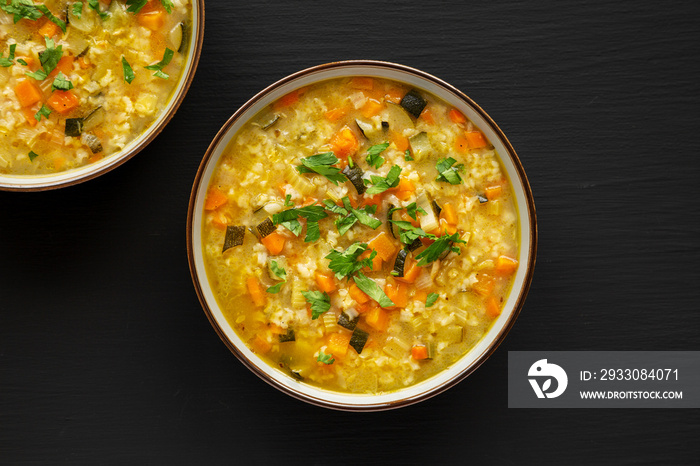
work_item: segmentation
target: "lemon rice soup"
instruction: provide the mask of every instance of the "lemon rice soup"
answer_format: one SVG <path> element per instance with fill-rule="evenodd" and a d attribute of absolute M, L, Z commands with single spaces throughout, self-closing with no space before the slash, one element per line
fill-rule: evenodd
<path fill-rule="evenodd" d="M 225 317 L 250 349 L 271 365 L 298 381 L 340 392 L 377 394 L 401 389 L 435 375 L 462 357 L 481 339 L 501 312 L 518 266 L 518 218 L 512 189 L 491 143 L 462 113 L 425 91 L 380 78 L 358 77 L 327 80 L 286 94 L 243 125 L 223 153 L 215 169 L 204 202 L 202 245 L 208 279 Z"/>
<path fill-rule="evenodd" d="M 0 168 L 0 174 L 19 175 L 52 174 L 86 165 L 118 152 L 152 125 L 166 107 L 186 64 L 188 37 L 192 27 L 192 8 L 189 0 L 88 0 L 80 1 L 46 0 L 42 3 L 29 0 L 0 0 Z"/>

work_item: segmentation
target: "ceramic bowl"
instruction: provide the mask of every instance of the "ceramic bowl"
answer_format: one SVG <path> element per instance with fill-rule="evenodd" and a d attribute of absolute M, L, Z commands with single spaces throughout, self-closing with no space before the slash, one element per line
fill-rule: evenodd
<path fill-rule="evenodd" d="M 192 82 L 198 63 L 202 48 L 204 28 L 204 0 L 192 0 L 192 29 L 188 37 L 189 41 L 187 63 L 178 83 L 171 96 L 168 104 L 158 117 L 145 132 L 125 146 L 123 150 L 110 155 L 96 162 L 74 169 L 53 174 L 33 175 L 16 175 L 0 174 L 0 190 L 19 191 L 37 191 L 54 189 L 77 184 L 91 179 L 110 171 L 124 163 L 145 148 L 164 128 L 171 119 L 182 102 Z"/>
<path fill-rule="evenodd" d="M 350 411 L 369 411 L 395 408 L 422 401 L 455 385 L 469 375 L 495 351 L 513 325 L 522 307 L 532 279 L 536 253 L 537 231 L 534 201 L 526 175 L 513 147 L 496 123 L 471 99 L 453 86 L 427 73 L 408 67 L 391 63 L 371 61 L 345 61 L 316 66 L 290 75 L 271 85 L 256 95 L 235 112 L 216 135 L 203 158 L 195 179 L 189 203 L 187 227 L 187 244 L 190 269 L 197 294 L 208 318 L 222 340 L 240 361 L 254 373 L 273 386 L 294 397 L 319 406 Z M 398 81 L 426 90 L 457 108 L 481 129 L 494 146 L 512 183 L 520 220 L 518 228 L 521 243 L 518 260 L 522 265 L 517 271 L 512 289 L 502 312 L 490 329 L 474 348 L 447 369 L 427 380 L 397 391 L 372 395 L 356 395 L 326 390 L 300 382 L 270 366 L 249 349 L 227 321 L 214 296 L 205 271 L 201 241 L 203 206 L 207 188 L 215 167 L 224 150 L 241 126 L 269 104 L 297 88 L 328 79 L 349 76 L 373 76 Z"/>

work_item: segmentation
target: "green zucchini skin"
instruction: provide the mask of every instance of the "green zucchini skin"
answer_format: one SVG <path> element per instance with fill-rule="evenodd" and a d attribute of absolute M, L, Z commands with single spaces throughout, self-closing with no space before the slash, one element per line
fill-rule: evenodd
<path fill-rule="evenodd" d="M 267 236 L 276 230 L 276 228 L 271 219 L 268 216 L 265 220 L 256 226 L 256 229 L 260 237 L 263 238 Z"/>
<path fill-rule="evenodd" d="M 282 334 L 278 335 L 279 343 L 295 341 L 295 333 L 294 329 L 290 328 L 288 328 L 286 334 Z"/>
<path fill-rule="evenodd" d="M 404 269 L 406 260 L 408 256 L 409 251 L 404 248 L 399 251 L 397 255 L 396 259 L 394 263 L 393 273 L 392 274 L 396 277 L 404 277 Z"/>
<path fill-rule="evenodd" d="M 401 100 L 400 104 L 405 110 L 416 118 L 418 118 L 424 109 L 428 102 L 415 90 L 411 90 Z"/>
<path fill-rule="evenodd" d="M 226 231 L 222 253 L 233 247 L 242 245 L 244 240 L 245 228 L 244 226 L 228 225 Z"/>
<path fill-rule="evenodd" d="M 484 195 L 482 194 L 478 194 L 477 197 L 480 204 L 486 203 L 488 202 L 488 198 Z"/>
<path fill-rule="evenodd" d="M 65 126 L 65 135 L 71 137 L 77 137 L 81 135 L 83 127 L 83 118 L 67 118 Z"/>
<path fill-rule="evenodd" d="M 359 195 L 363 195 L 366 190 L 362 176 L 364 175 L 364 171 L 358 166 L 354 165 L 351 169 L 349 165 L 342 170 L 342 172 L 351 182 L 357 191 Z"/>
<path fill-rule="evenodd" d="M 392 220 L 399 220 L 394 218 L 395 208 L 395 204 L 389 204 L 387 210 L 387 222 L 388 228 L 390 233 L 393 238 L 398 239 L 400 234 L 396 225 L 392 223 Z"/>
<path fill-rule="evenodd" d="M 349 343 L 355 350 L 360 355 L 369 337 L 368 333 L 356 327 L 354 330 Z"/>
<path fill-rule="evenodd" d="M 359 320 L 359 316 L 355 317 L 354 319 L 350 317 L 347 313 L 343 311 L 338 319 L 337 324 L 349 330 L 353 331 L 356 327 Z"/>
<path fill-rule="evenodd" d="M 408 250 L 408 251 L 412 252 L 419 248 L 423 246 L 423 244 L 419 238 L 416 238 L 412 243 L 406 246 L 406 247 Z"/>

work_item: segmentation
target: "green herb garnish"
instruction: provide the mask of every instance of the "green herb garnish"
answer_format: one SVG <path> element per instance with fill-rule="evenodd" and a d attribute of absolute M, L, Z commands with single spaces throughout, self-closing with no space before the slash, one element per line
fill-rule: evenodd
<path fill-rule="evenodd" d="M 167 12 L 170 14 L 172 11 L 173 6 L 174 6 L 172 1 L 170 0 L 160 0 L 161 3 Z"/>
<path fill-rule="evenodd" d="M 31 0 L 11 0 L 8 5 L 6 1 L 2 1 L 0 5 L 0 9 L 8 13 L 13 15 L 13 20 L 15 24 L 22 19 L 26 19 L 34 21 L 38 19 L 42 16 L 42 12 L 38 10 Z"/>
<path fill-rule="evenodd" d="M 454 233 L 453 235 L 446 235 L 438 238 L 422 252 L 415 257 L 420 260 L 418 264 L 420 266 L 424 266 L 438 259 L 445 251 L 450 250 L 458 254 L 460 253 L 460 249 L 453 244 L 456 243 L 465 243 L 465 241 L 461 240 L 458 233 Z"/>
<path fill-rule="evenodd" d="M 419 212 L 424 215 L 427 215 L 427 213 L 423 208 L 419 207 L 417 207 L 416 202 L 414 202 L 405 207 L 408 214 L 413 220 L 417 220 L 417 212 Z"/>
<path fill-rule="evenodd" d="M 61 72 L 54 78 L 52 85 L 52 91 L 56 90 L 56 89 L 65 91 L 73 89 L 73 85 L 71 81 L 67 79 L 67 77 Z"/>
<path fill-rule="evenodd" d="M 325 354 L 321 349 L 317 358 L 317 362 L 321 362 L 327 365 L 334 364 L 332 363 L 336 360 L 332 357 L 332 354 Z"/>
<path fill-rule="evenodd" d="M 318 226 L 318 221 L 328 216 L 323 207 L 319 206 L 308 206 L 304 207 L 289 209 L 273 215 L 272 220 L 274 225 L 281 224 L 297 236 L 301 233 L 302 227 L 297 218 L 302 217 L 307 219 L 307 234 L 305 238 L 305 242 L 317 241 L 320 237 L 320 229 Z"/>
<path fill-rule="evenodd" d="M 404 153 L 404 157 L 405 161 L 412 161 L 414 160 L 413 157 L 412 157 L 409 149 L 406 149 Z"/>
<path fill-rule="evenodd" d="M 274 294 L 279 292 L 282 285 L 286 283 L 287 274 L 285 269 L 278 266 L 277 260 L 271 260 L 270 265 L 270 269 L 273 275 L 277 278 L 281 280 L 281 282 L 266 289 L 267 293 L 272 293 Z"/>
<path fill-rule="evenodd" d="M 367 189 L 366 194 L 371 195 L 377 194 L 385 191 L 391 188 L 398 186 L 399 182 L 399 176 L 402 168 L 395 164 L 390 170 L 385 178 L 375 175 L 371 175 L 371 182 L 372 186 Z"/>
<path fill-rule="evenodd" d="M 418 227 L 413 226 L 410 222 L 405 221 L 393 220 L 389 221 L 399 228 L 399 233 L 401 242 L 407 245 L 409 245 L 419 238 L 424 238 L 435 239 L 436 236 L 426 233 L 425 231 Z"/>
<path fill-rule="evenodd" d="M 166 73 L 162 72 L 162 69 L 169 64 L 173 57 L 174 51 L 166 47 L 163 58 L 160 62 L 152 65 L 146 66 L 145 69 L 151 70 L 155 70 L 154 76 L 164 79 L 168 79 L 170 77 Z"/>
<path fill-rule="evenodd" d="M 312 320 L 315 320 L 330 309 L 330 299 L 329 295 L 325 292 L 315 291 L 302 291 L 302 294 L 310 305 L 312 313 Z"/>
<path fill-rule="evenodd" d="M 436 181 L 444 181 L 454 185 L 462 183 L 462 180 L 458 172 L 462 170 L 464 166 L 461 164 L 453 166 L 456 162 L 455 158 L 450 157 L 445 159 L 440 158 L 436 164 L 436 168 L 439 174 Z"/>
<path fill-rule="evenodd" d="M 35 118 L 38 122 L 41 121 L 41 117 L 43 116 L 48 119 L 49 115 L 50 115 L 51 111 L 49 108 L 42 104 L 42 106 L 39 111 L 35 114 Z"/>
<path fill-rule="evenodd" d="M 82 15 L 83 3 L 81 2 L 77 2 L 73 3 L 72 8 L 73 15 L 79 19 L 81 19 Z"/>
<path fill-rule="evenodd" d="M 358 287 L 361 290 L 373 299 L 378 302 L 381 307 L 390 307 L 396 305 L 373 280 L 365 276 L 362 272 L 358 272 L 354 278 L 354 282 Z"/>
<path fill-rule="evenodd" d="M 90 8 L 97 12 L 97 13 L 103 21 L 111 16 L 106 12 L 102 12 L 100 8 L 99 0 L 88 0 L 88 4 Z"/>
<path fill-rule="evenodd" d="M 9 48 L 9 54 L 7 58 L 0 56 L 0 66 L 5 67 L 9 67 L 13 65 L 15 56 L 15 51 L 17 44 L 11 44 Z"/>
<path fill-rule="evenodd" d="M 55 69 L 63 54 L 62 45 L 57 46 L 56 48 L 55 43 L 52 39 L 45 37 L 46 50 L 39 53 L 39 56 L 41 64 L 46 76 L 42 79 L 44 79 Z"/>
<path fill-rule="evenodd" d="M 289 207 L 294 205 L 294 204 L 291 200 L 291 195 L 289 194 L 288 193 L 285 197 L 284 206 Z"/>
<path fill-rule="evenodd" d="M 42 81 L 48 77 L 47 73 L 43 70 L 38 70 L 35 72 L 25 72 L 25 76 L 26 75 L 38 81 Z"/>
<path fill-rule="evenodd" d="M 341 173 L 339 168 L 331 166 L 339 162 L 339 159 L 335 156 L 333 152 L 326 152 L 306 158 L 301 158 L 302 165 L 295 167 L 299 173 L 316 173 L 324 176 L 337 186 L 339 182 L 343 182 L 347 181 L 347 177 Z"/>
<path fill-rule="evenodd" d="M 122 63 L 124 79 L 129 84 L 135 79 L 135 75 L 132 68 L 123 55 L 121 59 Z"/>
<path fill-rule="evenodd" d="M 428 295 L 425 304 L 425 308 L 430 307 L 435 304 L 435 303 L 439 297 L 440 296 L 436 293 L 433 292 Z"/>
<path fill-rule="evenodd" d="M 373 166 L 377 169 L 381 167 L 385 160 L 384 158 L 379 155 L 388 148 L 389 144 L 388 142 L 380 144 L 374 145 L 369 148 L 367 152 L 366 162 L 371 166 Z"/>
<path fill-rule="evenodd" d="M 32 151 L 31 150 L 28 154 L 29 159 L 32 161 L 39 156 L 38 154 Z"/>
<path fill-rule="evenodd" d="M 335 274 L 336 278 L 340 279 L 351 276 L 359 271 L 364 267 L 372 267 L 372 259 L 378 254 L 374 250 L 367 259 L 358 260 L 360 255 L 367 250 L 368 246 L 366 243 L 355 243 L 342 252 L 333 249 L 325 258 L 330 260 L 329 267 Z"/>
<path fill-rule="evenodd" d="M 50 10 L 44 5 L 40 4 L 35 6 L 38 10 L 42 12 L 49 20 L 59 26 L 63 33 L 65 33 L 67 29 L 66 28 L 66 23 L 52 14 Z"/>
<path fill-rule="evenodd" d="M 135 14 L 139 12 L 146 4 L 148 0 L 127 0 L 126 5 L 128 6 L 127 11 Z"/>

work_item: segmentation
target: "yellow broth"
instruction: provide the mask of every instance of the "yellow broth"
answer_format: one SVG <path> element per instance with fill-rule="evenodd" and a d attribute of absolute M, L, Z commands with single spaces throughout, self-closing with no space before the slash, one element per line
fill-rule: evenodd
<path fill-rule="evenodd" d="M 299 381 L 338 391 L 356 393 L 380 393 L 399 389 L 438 374 L 468 352 L 485 334 L 502 309 L 518 265 L 517 215 L 512 189 L 492 145 L 464 115 L 426 91 L 388 80 L 355 76 L 316 83 L 286 95 L 244 124 L 219 159 L 208 188 L 202 227 L 204 258 L 209 281 L 224 315 L 243 341 L 266 362 Z M 332 250 L 343 255 L 354 268 L 347 276 L 330 262 Z M 353 180 L 336 178 L 338 170 L 360 169 L 364 180 L 358 188 Z M 311 165 L 325 156 L 327 164 L 319 172 L 296 168 Z M 282 222 L 291 211 L 298 224 Z M 407 256 L 402 270 L 397 260 L 399 254 Z M 401 226 L 391 231 L 389 217 Z M 436 245 L 443 245 L 442 253 L 435 257 Z"/>

